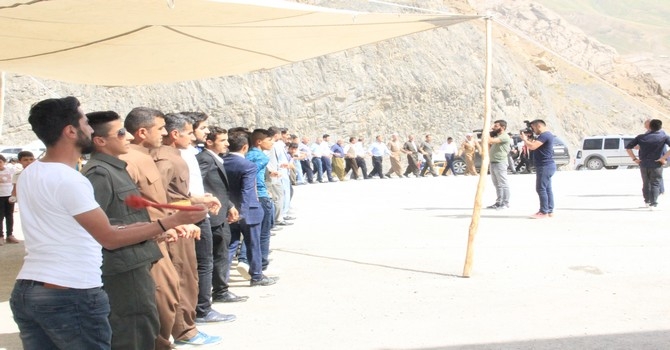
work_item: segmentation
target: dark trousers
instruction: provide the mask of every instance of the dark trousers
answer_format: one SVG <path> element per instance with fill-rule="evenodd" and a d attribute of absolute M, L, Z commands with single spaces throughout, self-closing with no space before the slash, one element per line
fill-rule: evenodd
<path fill-rule="evenodd" d="M 446 164 L 443 171 L 440 175 L 448 175 L 446 174 L 450 169 L 452 173 L 455 177 L 457 175 L 455 171 L 453 166 L 454 158 L 454 153 L 445 153 L 445 156 Z"/>
<path fill-rule="evenodd" d="M 231 235 L 230 226 L 226 223 L 216 226 L 212 226 L 212 252 L 213 262 L 212 285 L 212 297 L 218 297 L 228 291 L 229 286 L 227 282 L 232 261 L 229 257 L 229 247 L 231 239 Z"/>
<path fill-rule="evenodd" d="M 112 275 L 103 275 L 102 280 L 109 299 L 111 311 L 109 315 L 109 319 L 112 330 L 112 349 L 153 349 L 159 333 L 160 323 L 155 298 L 156 286 L 151 274 L 151 264 L 147 264 L 132 270 Z"/>
<path fill-rule="evenodd" d="M 367 179 L 368 177 L 367 167 L 365 159 L 362 157 L 356 157 L 356 162 L 358 166 L 361 170 L 364 179 Z"/>
<path fill-rule="evenodd" d="M 657 205 L 657 200 L 660 193 L 661 184 L 663 167 L 653 168 L 646 168 L 640 167 L 643 184 L 642 190 L 644 201 L 649 204 L 653 206 Z"/>
<path fill-rule="evenodd" d="M 265 269 L 269 264 L 269 256 L 271 233 L 270 229 L 271 229 L 273 225 L 274 205 L 273 201 L 268 197 L 259 197 L 259 201 L 264 212 L 264 216 L 261 224 L 260 243 L 262 268 Z M 240 250 L 238 260 L 248 264 L 247 255 L 247 248 L 245 242 L 241 240 L 240 245 Z"/>
<path fill-rule="evenodd" d="M 201 230 L 200 239 L 195 241 L 195 245 L 198 277 L 198 295 L 196 309 L 196 317 L 203 317 L 211 311 L 212 276 L 213 272 L 213 236 L 209 218 L 206 219 L 197 224 Z"/>
<path fill-rule="evenodd" d="M 309 183 L 313 183 L 314 179 L 313 180 L 313 175 L 312 166 L 310 161 L 306 159 L 300 161 L 301 167 L 302 170 L 306 178 Z"/>
<path fill-rule="evenodd" d="M 429 169 L 430 173 L 434 176 L 437 176 L 432 159 L 432 154 L 426 154 L 422 156 L 424 157 L 425 163 L 422 170 L 420 174 L 420 176 L 424 176 Z"/>
<path fill-rule="evenodd" d="M 260 240 L 261 224 L 248 225 L 243 219 L 238 222 L 231 224 L 231 239 L 229 247 L 229 258 L 232 262 L 233 258 L 241 239 L 243 239 L 246 246 L 246 257 L 249 264 L 249 274 L 252 280 L 260 280 L 262 277 L 262 256 L 260 246 Z"/>
<path fill-rule="evenodd" d="M 345 176 L 351 169 L 352 173 L 350 177 L 352 179 L 358 179 L 358 165 L 355 158 L 345 158 Z"/>
<path fill-rule="evenodd" d="M 407 154 L 408 165 L 404 173 L 406 177 L 409 173 L 413 173 L 417 178 L 419 175 L 419 169 L 417 165 L 418 160 L 411 154 Z"/>
<path fill-rule="evenodd" d="M 13 235 L 14 218 L 13 220 L 14 207 L 14 203 L 9 203 L 9 196 L 5 197 L 0 197 L 0 238 L 2 238 L 3 232 L 3 222 L 4 220 L 6 230 L 5 230 L 7 238 L 8 237 Z"/>
<path fill-rule="evenodd" d="M 382 165 L 383 157 L 381 156 L 372 156 L 372 159 L 373 169 L 368 175 L 368 177 L 373 177 L 371 176 L 377 175 L 381 178 L 384 178 L 383 170 L 382 169 Z"/>

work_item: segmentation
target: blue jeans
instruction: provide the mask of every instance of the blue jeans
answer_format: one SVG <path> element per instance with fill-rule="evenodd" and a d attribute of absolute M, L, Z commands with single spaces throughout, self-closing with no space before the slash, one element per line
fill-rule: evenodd
<path fill-rule="evenodd" d="M 57 289 L 45 288 L 41 283 L 27 280 L 17 280 L 10 299 L 10 304 L 15 321 L 19 327 L 23 348 L 27 350 L 66 349 L 78 350 L 99 349 L 111 349 L 112 332 L 108 317 L 110 313 L 110 305 L 107 295 L 102 288 L 80 289 Z"/>
<path fill-rule="evenodd" d="M 538 194 L 540 202 L 540 208 L 539 212 L 546 214 L 553 213 L 554 205 L 554 200 L 552 188 L 551 178 L 556 171 L 556 165 L 552 162 L 551 164 L 540 166 L 536 166 L 536 191 Z"/>
<path fill-rule="evenodd" d="M 322 158 L 320 157 L 314 157 L 313 156 L 312 161 L 314 168 L 314 172 L 316 172 L 317 176 L 317 181 L 322 182 L 323 180 L 323 169 Z"/>

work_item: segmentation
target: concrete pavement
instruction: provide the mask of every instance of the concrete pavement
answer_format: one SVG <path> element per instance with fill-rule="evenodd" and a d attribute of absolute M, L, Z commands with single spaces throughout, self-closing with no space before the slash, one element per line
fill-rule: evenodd
<path fill-rule="evenodd" d="M 555 174 L 556 217 L 534 221 L 527 217 L 539 209 L 534 187 L 534 175 L 510 175 L 512 194 L 510 209 L 501 211 L 483 209 L 476 242 L 472 278 L 461 278 L 477 177 L 451 177 L 369 180 L 295 187 L 295 224 L 278 232 L 272 239 L 273 260 L 267 274 L 282 276 L 275 286 L 250 288 L 240 274 L 233 270 L 233 292 L 251 297 L 247 303 L 215 304 L 217 310 L 238 315 L 237 322 L 200 327 L 205 332 L 222 335 L 225 341 L 215 349 L 359 349 L 363 350 L 510 349 L 670 349 L 670 272 L 668 218 L 670 203 L 661 198 L 658 211 L 642 208 L 641 182 L 638 170 L 562 171 Z M 21 258 L 22 244 L 0 246 L 2 286 L 0 292 L 0 349 L 20 349 L 18 330 L 12 320 L 7 301 Z M 493 204 L 496 193 L 488 180 L 483 205 Z"/>

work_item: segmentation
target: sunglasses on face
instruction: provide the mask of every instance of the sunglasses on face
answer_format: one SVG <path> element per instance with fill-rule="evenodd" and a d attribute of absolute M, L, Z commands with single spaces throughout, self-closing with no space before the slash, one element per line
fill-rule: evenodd
<path fill-rule="evenodd" d="M 116 136 L 119 138 L 125 138 L 127 132 L 126 128 L 122 128 L 118 130 Z"/>

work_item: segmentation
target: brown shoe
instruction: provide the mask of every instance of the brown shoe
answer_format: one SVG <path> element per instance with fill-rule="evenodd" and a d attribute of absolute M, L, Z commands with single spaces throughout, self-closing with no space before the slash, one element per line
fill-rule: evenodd
<path fill-rule="evenodd" d="M 11 236 L 7 236 L 6 241 L 6 243 L 11 244 L 17 244 L 21 242 L 13 236 L 9 235 Z"/>

